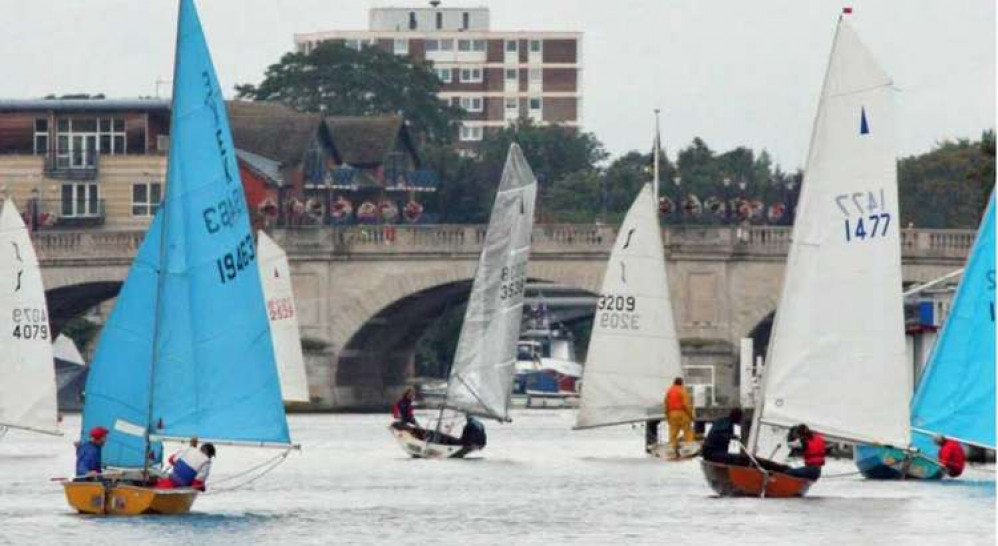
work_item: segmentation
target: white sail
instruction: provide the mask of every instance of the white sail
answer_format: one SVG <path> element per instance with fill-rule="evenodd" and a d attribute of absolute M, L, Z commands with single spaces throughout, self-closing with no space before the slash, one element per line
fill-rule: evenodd
<path fill-rule="evenodd" d="M 0 312 L 0 402 L 0 426 L 57 434 L 57 414 L 56 387 L 51 332 L 41 272 L 28 232 L 12 200 L 8 198 L 4 201 L 0 215 Z"/>
<path fill-rule="evenodd" d="M 761 423 L 788 428 L 800 422 L 838 439 L 899 446 L 908 446 L 910 378 L 905 352 L 899 226 L 894 137 L 894 101 L 890 78 L 881 70 L 849 24 L 840 18 L 816 118 L 787 266 L 764 378 Z"/>
<path fill-rule="evenodd" d="M 299 327 L 287 256 L 283 249 L 261 230 L 258 237 L 258 264 L 270 325 L 270 330 L 280 382 L 282 397 L 285 402 L 310 402 L 304 359 L 301 346 Z"/>
<path fill-rule="evenodd" d="M 518 145 L 512 143 L 493 206 L 483 249 L 481 253 L 450 374 L 446 403 L 449 408 L 500 420 L 508 420 L 507 410 L 512 388 L 525 287 L 536 192 L 536 180 Z"/>
<path fill-rule="evenodd" d="M 584 370 L 581 402 L 575 427 L 583 428 L 663 418 L 663 399 L 666 390 L 675 378 L 682 376 L 681 356 L 673 315 L 657 209 L 651 184 L 646 184 L 630 208 L 619 231 L 608 263 L 599 297 Z"/>

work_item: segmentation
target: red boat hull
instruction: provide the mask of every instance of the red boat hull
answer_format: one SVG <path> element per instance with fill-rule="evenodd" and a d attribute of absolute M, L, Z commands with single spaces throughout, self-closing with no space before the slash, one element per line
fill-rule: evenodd
<path fill-rule="evenodd" d="M 814 482 L 775 471 L 764 472 L 755 466 L 738 466 L 708 461 L 701 459 L 701 468 L 710 486 L 718 495 L 726 497 L 741 496 L 780 498 L 803 497 Z"/>

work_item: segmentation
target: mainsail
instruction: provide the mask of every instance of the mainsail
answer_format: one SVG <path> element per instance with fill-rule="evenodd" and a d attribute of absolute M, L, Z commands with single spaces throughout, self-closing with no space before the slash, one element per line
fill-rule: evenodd
<path fill-rule="evenodd" d="M 259 269 L 266 305 L 281 387 L 282 397 L 285 402 L 310 402 L 307 380 L 289 264 L 285 251 L 263 231 L 259 231 L 257 244 Z"/>
<path fill-rule="evenodd" d="M 912 401 L 912 425 L 915 432 L 923 434 L 943 434 L 965 443 L 995 449 L 995 439 L 995 197 L 993 193 L 981 224 L 948 317 Z"/>
<path fill-rule="evenodd" d="M 0 251 L 3 266 L 0 270 L 0 334 L 3 338 L 0 348 L 0 420 L 0 426 L 54 434 L 59 434 L 57 429 L 56 387 L 51 332 L 41 272 L 27 229 L 11 199 L 6 198 L 0 212 Z"/>
<path fill-rule="evenodd" d="M 893 92 L 890 79 L 879 67 L 846 20 L 840 19 L 819 104 L 781 295 L 766 366 L 759 419 L 764 424 L 788 428 L 802 422 L 832 438 L 907 447 L 909 438 L 908 396 L 911 390 L 905 351 L 897 189 L 893 126 Z"/>
<path fill-rule="evenodd" d="M 652 185 L 646 184 L 630 208 L 618 233 L 606 270 L 598 302 L 583 375 L 583 387 L 576 427 L 582 428 L 659 419 L 663 416 L 662 402 L 665 391 L 674 379 L 682 376 L 681 358 L 670 297 L 663 246 Z"/>
<path fill-rule="evenodd" d="M 97 424 L 113 428 L 104 452 L 105 464 L 140 467 L 144 462 L 143 444 L 148 439 L 199 437 L 222 442 L 291 445 L 287 427 L 244 194 L 237 167 L 224 101 L 192 0 L 180 0 L 166 199 L 149 229 L 99 343 L 87 386 L 83 431 Z"/>
<path fill-rule="evenodd" d="M 501 420 L 508 420 L 507 412 L 515 369 L 516 343 L 519 336 L 524 294 L 527 281 L 527 264 L 530 247 L 536 191 L 536 180 L 518 145 L 512 143 L 496 196 L 464 319 L 448 383 L 446 406 L 463 412 Z"/>

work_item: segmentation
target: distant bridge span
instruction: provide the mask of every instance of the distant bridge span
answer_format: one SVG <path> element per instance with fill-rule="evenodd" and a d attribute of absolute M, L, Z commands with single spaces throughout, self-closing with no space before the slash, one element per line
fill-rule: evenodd
<path fill-rule="evenodd" d="M 466 299 L 485 233 L 485 226 L 423 226 L 278 229 L 270 232 L 290 256 L 299 317 L 308 352 L 310 390 L 317 409 L 384 409 L 413 371 L 413 348 L 433 318 Z M 737 399 L 737 341 L 754 330 L 776 307 L 790 235 L 789 227 L 688 227 L 663 229 L 671 293 L 686 365 L 712 365 L 718 403 L 730 403 Z M 112 295 L 109 283 L 122 282 L 143 235 L 135 231 L 41 231 L 34 236 L 50 298 L 50 307 L 71 313 Z M 593 293 L 597 292 L 615 233 L 614 227 L 590 225 L 540 225 L 534 229 L 529 278 Z M 975 234 L 967 230 L 902 230 L 902 246 L 905 284 L 926 282 L 961 267 Z"/>

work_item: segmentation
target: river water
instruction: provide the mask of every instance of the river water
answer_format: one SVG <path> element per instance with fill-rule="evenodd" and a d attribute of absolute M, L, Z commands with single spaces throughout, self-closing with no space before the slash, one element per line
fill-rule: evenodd
<path fill-rule="evenodd" d="M 573 410 L 515 410 L 512 425 L 489 425 L 489 447 L 475 459 L 439 461 L 407 459 L 386 430 L 387 415 L 296 415 L 289 418 L 294 439 L 304 447 L 272 472 L 244 488 L 200 496 L 191 515 L 175 517 L 108 518 L 77 516 L 66 505 L 60 485 L 48 479 L 72 472 L 73 454 L 70 437 L 53 438 L 12 431 L 0 441 L 0 543 L 7 544 L 304 544 L 388 543 L 489 544 L 644 544 L 678 542 L 693 544 L 995 544 L 995 485 L 993 467 L 972 467 L 962 479 L 942 483 L 869 482 L 853 476 L 821 480 L 804 500 L 723 499 L 715 497 L 703 479 L 697 462 L 667 463 L 643 456 L 643 430 L 623 426 L 572 433 Z M 220 448 L 211 479 L 217 482 L 274 456 L 271 450 Z M 830 461 L 825 474 L 845 474 L 856 469 L 848 461 Z M 70 415 L 62 425 L 65 431 L 78 431 L 79 417 Z"/>

